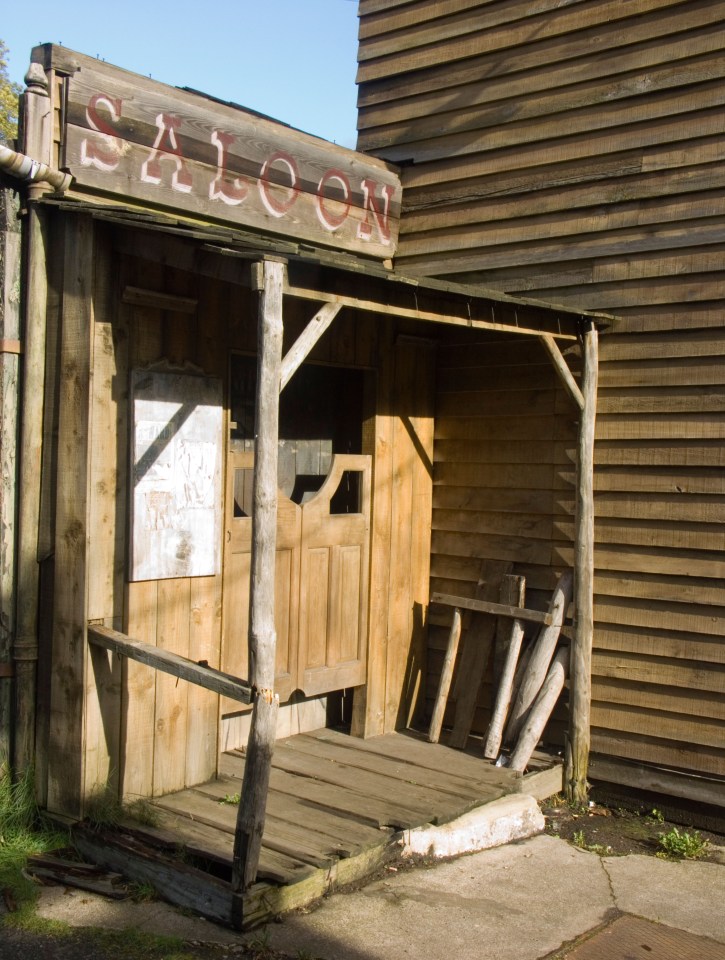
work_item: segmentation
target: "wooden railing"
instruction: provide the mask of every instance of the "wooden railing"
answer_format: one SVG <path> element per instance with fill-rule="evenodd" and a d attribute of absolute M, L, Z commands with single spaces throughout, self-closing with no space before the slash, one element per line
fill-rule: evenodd
<path fill-rule="evenodd" d="M 148 665 L 155 669 L 213 691 L 240 702 L 249 704 L 253 701 L 255 693 L 254 688 L 245 680 L 240 679 L 211 667 L 204 661 L 196 662 L 155 646 L 133 639 L 118 631 L 91 622 L 88 626 L 88 642 L 94 645 Z"/>

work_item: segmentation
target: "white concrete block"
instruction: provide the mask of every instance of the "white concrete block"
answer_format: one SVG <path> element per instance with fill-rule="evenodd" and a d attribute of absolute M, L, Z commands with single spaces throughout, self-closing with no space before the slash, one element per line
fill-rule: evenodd
<path fill-rule="evenodd" d="M 420 855 L 444 858 L 486 849 L 531 836 L 544 830 L 544 818 L 535 799 L 529 795 L 516 794 L 504 797 L 475 809 L 442 826 L 427 825 L 404 833 L 402 842 L 404 856 Z"/>

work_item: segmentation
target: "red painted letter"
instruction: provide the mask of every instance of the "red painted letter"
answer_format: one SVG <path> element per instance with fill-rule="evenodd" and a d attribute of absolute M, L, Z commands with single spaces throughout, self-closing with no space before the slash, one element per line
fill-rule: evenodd
<path fill-rule="evenodd" d="M 236 137 L 214 129 L 211 136 L 211 143 L 217 147 L 218 158 L 217 163 L 217 175 L 210 185 L 209 190 L 209 196 L 210 200 L 220 199 L 230 205 L 238 205 L 246 198 L 248 191 L 247 183 L 239 178 L 232 180 L 228 179 L 227 166 L 227 152 Z"/>
<path fill-rule="evenodd" d="M 81 165 L 86 166 L 92 166 L 105 171 L 113 171 L 118 165 L 121 154 L 119 147 L 119 140 L 113 128 L 99 113 L 99 107 L 104 106 L 109 111 L 112 122 L 116 122 L 121 118 L 122 100 L 115 98 L 111 98 L 104 94 L 94 94 L 89 100 L 86 110 L 86 119 L 90 127 L 101 135 L 100 140 L 94 140 L 84 139 L 81 143 Z"/>
<path fill-rule="evenodd" d="M 264 205 L 268 212 L 277 218 L 284 216 L 291 208 L 295 202 L 299 193 L 298 180 L 298 173 L 296 163 L 292 156 L 283 152 L 276 152 L 266 160 L 262 167 L 258 184 L 261 198 Z M 283 199 L 279 199 L 272 195 L 270 191 L 272 184 L 268 178 L 273 164 L 280 164 L 287 168 L 289 179 L 288 196 Z"/>
<path fill-rule="evenodd" d="M 390 243 L 390 230 L 388 221 L 390 201 L 392 197 L 394 188 L 390 185 L 382 186 L 383 210 L 379 209 L 375 194 L 376 182 L 365 179 L 361 184 L 364 196 L 363 207 L 364 211 L 371 211 L 380 236 L 380 241 L 386 245 Z M 372 227 L 369 222 L 369 216 L 366 220 L 360 223 L 357 235 L 360 240 L 372 240 Z"/>
<path fill-rule="evenodd" d="M 347 219 L 350 209 L 351 202 L 350 197 L 350 184 L 344 173 L 335 169 L 330 169 L 324 173 L 318 185 L 316 206 L 318 218 L 325 229 L 332 232 L 339 228 Z M 325 208 L 324 190 L 326 185 L 335 181 L 340 184 L 343 196 L 343 200 L 328 197 L 328 202 L 337 205 L 343 204 L 343 209 L 336 214 Z"/>
<path fill-rule="evenodd" d="M 158 133 L 151 153 L 142 166 L 141 173 L 141 179 L 146 182 L 157 184 L 161 183 L 162 175 L 161 160 L 170 160 L 174 163 L 175 167 L 171 183 L 172 188 L 181 192 L 190 192 L 193 184 L 192 177 L 186 168 L 183 156 L 177 141 L 176 132 L 181 124 L 180 118 L 168 114 L 160 113 L 156 118 Z"/>

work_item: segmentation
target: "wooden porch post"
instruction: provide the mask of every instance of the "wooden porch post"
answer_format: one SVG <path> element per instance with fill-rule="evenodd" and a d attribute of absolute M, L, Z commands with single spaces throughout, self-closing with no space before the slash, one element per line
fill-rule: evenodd
<path fill-rule="evenodd" d="M 575 631 L 571 647 L 570 684 L 570 747 L 567 759 L 566 783 L 568 801 L 581 804 L 587 801 L 587 778 L 590 743 L 591 670 L 593 636 L 594 514 L 593 493 L 594 441 L 598 372 L 598 333 L 594 324 L 588 320 L 583 330 L 583 369 L 581 387 L 583 400 L 578 439 L 578 460 L 576 502 L 575 580 Z"/>
<path fill-rule="evenodd" d="M 251 726 L 247 750 L 241 800 L 238 810 L 234 845 L 232 881 L 236 908 L 240 905 L 242 893 L 256 878 L 264 824 L 267 793 L 276 726 L 278 698 L 274 693 L 276 651 L 275 612 L 275 582 L 279 393 L 283 331 L 282 308 L 285 265 L 281 261 L 265 260 L 253 268 L 258 271 L 257 286 L 260 291 L 258 326 L 258 353 L 252 529 L 249 635 L 250 680 L 255 692 Z"/>

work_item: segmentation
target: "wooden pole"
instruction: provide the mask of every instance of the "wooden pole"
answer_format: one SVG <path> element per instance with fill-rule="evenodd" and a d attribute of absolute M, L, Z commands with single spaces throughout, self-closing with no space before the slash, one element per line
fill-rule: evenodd
<path fill-rule="evenodd" d="M 435 743 L 439 741 L 445 710 L 453 676 L 462 627 L 462 619 L 460 609 L 454 607 L 452 622 L 443 666 L 434 708 L 430 724 L 428 738 L 430 742 Z"/>
<path fill-rule="evenodd" d="M 282 309 L 285 268 L 283 262 L 267 259 L 258 265 L 257 285 L 260 290 L 258 326 L 258 356 L 255 431 L 255 459 L 253 497 L 249 635 L 250 678 L 255 695 L 242 790 L 235 831 L 232 884 L 237 906 L 243 892 L 256 878 L 265 818 L 266 802 L 275 736 L 278 698 L 273 692 L 276 660 L 275 601 L 275 583 L 279 398 L 283 329 Z M 236 919 L 241 926 L 241 916 L 237 915 Z"/>
<path fill-rule="evenodd" d="M 510 623 L 505 623 L 504 658 L 492 718 L 490 723 L 484 748 L 484 757 L 495 760 L 499 755 L 504 726 L 512 695 L 515 674 L 524 634 L 523 622 L 514 618 Z M 506 602 L 523 608 L 525 596 L 525 577 L 507 575 L 502 586 L 502 603 L 504 591 L 511 591 L 506 594 Z M 505 622 L 499 619 L 499 627 Z"/>
<path fill-rule="evenodd" d="M 567 796 L 570 802 L 581 804 L 587 801 L 587 778 L 590 743 L 591 667 L 594 621 L 593 612 L 594 547 L 594 499 L 593 492 L 594 442 L 598 372 L 598 332 L 593 323 L 587 321 L 583 331 L 583 359 L 582 390 L 584 405 L 580 421 L 578 438 L 575 561 L 575 627 L 571 653 L 570 673 L 571 677 L 570 751 L 566 774 Z"/>
<path fill-rule="evenodd" d="M 558 650 L 552 661 L 543 684 L 531 708 L 521 731 L 518 741 L 507 766 L 514 771 L 524 772 L 549 718 L 558 700 L 565 683 L 569 653 L 568 649 L 564 647 Z"/>
<path fill-rule="evenodd" d="M 572 595 L 572 576 L 570 571 L 565 571 L 560 577 L 550 602 L 549 611 L 552 615 L 552 625 L 543 627 L 536 640 L 530 660 L 513 704 L 505 734 L 505 742 L 509 744 L 515 742 L 524 723 L 529 710 L 543 683 L 556 646 Z"/>

